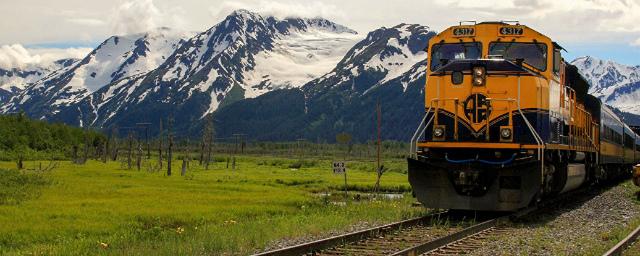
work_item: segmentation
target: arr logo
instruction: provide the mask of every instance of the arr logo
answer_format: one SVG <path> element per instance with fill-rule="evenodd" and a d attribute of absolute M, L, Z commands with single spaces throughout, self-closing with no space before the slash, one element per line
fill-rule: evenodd
<path fill-rule="evenodd" d="M 487 99 L 485 95 L 479 94 L 472 94 L 465 100 L 464 105 L 464 112 L 466 117 L 473 123 L 481 123 L 485 121 L 488 117 L 490 113 L 491 109 L 490 103 Z"/>

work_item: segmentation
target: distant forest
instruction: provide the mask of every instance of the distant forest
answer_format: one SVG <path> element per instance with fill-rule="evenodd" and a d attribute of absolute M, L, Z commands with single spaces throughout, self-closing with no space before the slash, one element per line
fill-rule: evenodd
<path fill-rule="evenodd" d="M 84 144 L 86 140 L 90 144 L 98 145 L 102 142 L 106 141 L 106 137 L 100 132 L 92 130 L 86 130 L 79 128 L 57 123 L 52 124 L 44 121 L 34 120 L 29 118 L 24 114 L 14 114 L 10 115 L 0 115 L 0 160 L 8 160 L 19 154 L 23 154 L 29 156 L 48 154 L 57 156 L 68 155 L 72 148 Z"/>

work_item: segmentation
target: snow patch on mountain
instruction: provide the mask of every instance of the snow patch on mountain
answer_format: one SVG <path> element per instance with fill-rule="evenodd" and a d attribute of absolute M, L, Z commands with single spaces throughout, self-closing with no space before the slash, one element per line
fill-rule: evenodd
<path fill-rule="evenodd" d="M 81 101 L 102 88 L 117 81 L 141 74 L 145 74 L 156 68 L 162 63 L 180 46 L 184 39 L 192 35 L 192 33 L 179 32 L 166 28 L 160 28 L 150 32 L 131 35 L 113 36 L 107 39 L 83 59 L 56 71 L 50 73 L 27 87 L 24 91 L 12 98 L 10 102 L 1 107 L 0 111 L 7 112 L 26 110 L 28 114 L 45 118 L 58 113 L 60 108 L 72 105 Z M 88 101 L 94 102 L 93 98 Z"/>
<path fill-rule="evenodd" d="M 17 94 L 19 93 L 31 84 L 41 79 L 46 75 L 56 70 L 72 65 L 79 60 L 76 59 L 63 59 L 49 63 L 30 64 L 24 67 L 19 68 L 17 67 L 9 69 L 4 69 L 0 68 L 0 91 L 4 91 L 9 94 Z M 8 100 L 8 98 L 4 99 L 0 95 L 0 105 L 4 100 Z"/>
<path fill-rule="evenodd" d="M 279 37 L 274 41 L 272 50 L 259 53 L 255 57 L 255 65 L 254 69 L 243 73 L 242 85 L 246 89 L 245 98 L 254 98 L 267 92 L 279 89 L 299 88 L 307 82 L 331 71 L 350 49 L 361 38 L 358 34 L 344 33 L 332 33 L 316 29 L 305 32 L 296 32 L 284 37 Z"/>
<path fill-rule="evenodd" d="M 589 92 L 596 97 L 603 97 L 613 94 L 616 89 L 624 85 L 640 81 L 640 66 L 633 67 L 624 65 L 611 60 L 603 60 L 588 56 L 578 58 L 571 63 L 576 66 L 590 82 L 591 86 Z"/>
<path fill-rule="evenodd" d="M 589 56 L 578 58 L 572 62 L 589 81 L 592 84 L 588 92 L 599 98 L 605 103 L 626 112 L 640 114 L 640 107 L 637 102 L 640 101 L 640 66 L 627 66 L 611 60 L 602 60 Z"/>

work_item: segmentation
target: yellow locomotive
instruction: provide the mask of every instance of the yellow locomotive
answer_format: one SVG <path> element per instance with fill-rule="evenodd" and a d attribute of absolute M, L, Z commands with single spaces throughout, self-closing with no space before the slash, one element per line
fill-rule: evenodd
<path fill-rule="evenodd" d="M 640 157 L 640 141 L 637 135 L 600 101 L 587 93 L 589 84 L 579 73 L 576 67 L 565 62 L 562 57 L 563 48 L 548 37 L 526 26 L 516 23 L 494 22 L 452 26 L 431 39 L 428 48 L 429 57 L 425 93 L 425 115 L 411 142 L 412 157 L 408 159 L 410 183 L 417 199 L 429 208 L 501 211 L 513 211 L 545 198 L 578 188 L 582 185 L 627 174 Z"/>

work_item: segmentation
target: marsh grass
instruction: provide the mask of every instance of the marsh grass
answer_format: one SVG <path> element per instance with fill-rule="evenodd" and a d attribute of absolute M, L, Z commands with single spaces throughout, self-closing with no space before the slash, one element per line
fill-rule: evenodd
<path fill-rule="evenodd" d="M 42 187 L 50 184 L 50 180 L 45 175 L 41 173 L 21 171 L 13 171 L 5 169 L 0 169 L 0 205 L 16 205 L 25 200 L 32 198 L 36 198 L 40 195 L 40 191 Z"/>
<path fill-rule="evenodd" d="M 138 171 L 121 169 L 119 162 L 103 163 L 91 160 L 85 165 L 75 165 L 63 161 L 54 171 L 34 176 L 13 170 L 0 172 L 5 177 L 18 177 L 10 180 L 12 197 L 21 199 L 19 204 L 0 204 L 0 254 L 13 255 L 35 254 L 57 255 L 245 255 L 258 251 L 277 241 L 306 236 L 316 236 L 346 229 L 357 223 L 385 223 L 422 215 L 427 210 L 410 206 L 415 200 L 408 195 L 398 200 L 367 200 L 339 205 L 327 202 L 332 199 L 315 195 L 316 191 L 342 193 L 333 189 L 342 187 L 343 176 L 332 174 L 330 160 L 311 160 L 296 170 L 290 170 L 289 165 L 300 160 L 259 157 L 238 157 L 237 170 L 226 169 L 226 161 L 216 161 L 207 171 L 194 164 L 184 177 L 178 175 L 168 176 L 162 171 Z M 375 174 L 372 167 L 370 172 L 353 168 L 348 170 L 350 188 L 365 190 L 375 183 Z M 408 187 L 406 175 L 400 172 L 390 172 L 383 177 L 382 187 L 392 190 L 399 187 Z M 11 162 L 0 162 L 0 168 L 13 168 L 15 164 Z M 174 169 L 178 170 L 179 161 L 175 161 Z M 27 191 L 24 197 L 16 191 Z"/>

